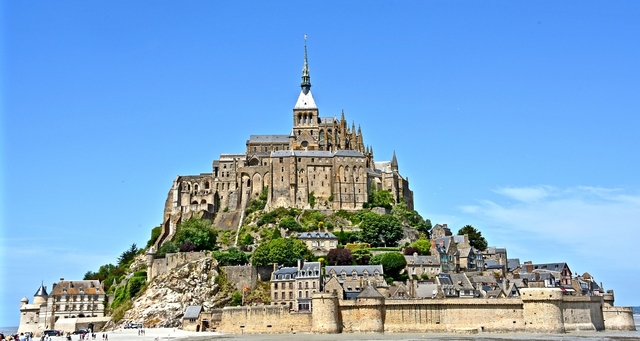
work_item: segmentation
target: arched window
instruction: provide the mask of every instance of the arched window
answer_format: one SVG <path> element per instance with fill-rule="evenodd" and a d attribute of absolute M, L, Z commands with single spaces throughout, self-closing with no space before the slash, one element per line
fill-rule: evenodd
<path fill-rule="evenodd" d="M 210 184 L 209 181 L 206 181 L 205 184 L 205 189 L 209 189 L 210 188 Z"/>
<path fill-rule="evenodd" d="M 197 193 L 198 189 L 198 184 L 194 184 L 194 191 L 196 191 Z"/>

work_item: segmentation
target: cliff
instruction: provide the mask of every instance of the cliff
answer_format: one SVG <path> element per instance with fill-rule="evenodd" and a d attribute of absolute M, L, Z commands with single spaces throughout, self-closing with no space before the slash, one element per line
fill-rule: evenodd
<path fill-rule="evenodd" d="M 182 323 L 182 317 L 188 306 L 199 305 L 206 311 L 210 310 L 215 306 L 219 306 L 230 300 L 230 295 L 216 282 L 216 278 L 219 274 L 218 262 L 210 257 L 206 257 L 196 260 L 190 261 L 178 266 L 174 269 L 155 277 L 149 284 L 143 294 L 134 300 L 132 308 L 125 313 L 124 318 L 118 323 L 132 322 L 143 323 L 145 327 L 179 327 Z"/>

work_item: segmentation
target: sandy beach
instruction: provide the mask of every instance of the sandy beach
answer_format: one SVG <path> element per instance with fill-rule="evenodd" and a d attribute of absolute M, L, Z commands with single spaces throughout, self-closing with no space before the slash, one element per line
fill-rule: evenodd
<path fill-rule="evenodd" d="M 108 332 L 108 340 L 113 341 L 130 341 L 134 340 L 145 341 L 164 340 L 185 341 L 228 340 L 299 340 L 303 341 L 354 340 L 444 340 L 453 341 L 471 340 L 500 341 L 516 340 L 520 341 L 537 340 L 563 340 L 567 341 L 578 340 L 609 341 L 623 341 L 640 340 L 640 332 L 615 332 L 611 331 L 597 332 L 571 332 L 564 334 L 533 334 L 521 333 L 493 334 L 485 333 L 469 335 L 462 335 L 443 333 L 391 333 L 379 334 L 375 333 L 351 334 L 264 334 L 254 335 L 226 334 L 214 332 L 189 332 L 178 329 L 168 328 L 150 328 L 145 330 L 145 335 L 138 335 L 138 331 L 134 329 L 123 329 Z M 53 337 L 51 341 L 65 341 L 65 337 Z M 102 340 L 102 333 L 96 333 L 96 340 Z M 76 341 L 80 339 L 79 335 L 73 335 L 71 340 Z"/>

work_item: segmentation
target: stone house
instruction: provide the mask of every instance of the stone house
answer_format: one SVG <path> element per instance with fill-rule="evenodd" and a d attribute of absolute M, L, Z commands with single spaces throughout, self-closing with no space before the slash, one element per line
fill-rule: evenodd
<path fill-rule="evenodd" d="M 476 297 L 475 289 L 469 280 L 465 273 L 442 273 L 436 277 L 436 281 L 439 286 L 440 290 L 442 290 L 446 298 L 447 297 L 472 298 Z"/>
<path fill-rule="evenodd" d="M 335 291 L 340 292 L 336 286 L 340 286 L 344 299 L 355 299 L 360 292 L 364 289 L 367 283 L 371 283 L 384 296 L 388 296 L 388 285 L 385 280 L 383 274 L 384 274 L 382 265 L 340 265 L 336 266 L 325 266 L 324 291 L 329 293 Z"/>
<path fill-rule="evenodd" d="M 453 240 L 453 236 L 447 236 L 431 240 L 430 254 L 439 257 L 439 261 L 441 266 L 441 272 L 450 273 L 456 272 L 458 269 L 458 252 L 457 247 Z"/>
<path fill-rule="evenodd" d="M 338 239 L 333 233 L 329 232 L 301 232 L 303 233 L 298 233 L 297 238 L 302 241 L 306 244 L 308 249 L 312 251 L 316 256 L 326 255 L 330 250 L 336 248 L 338 244 Z"/>
<path fill-rule="evenodd" d="M 320 291 L 321 267 L 320 262 L 303 262 L 299 259 L 297 267 L 283 267 L 277 268 L 277 264 L 274 264 L 274 271 L 271 278 L 271 299 L 272 305 L 279 305 L 288 306 L 290 310 L 299 311 L 308 311 L 312 310 L 311 301 L 312 294 Z"/>
<path fill-rule="evenodd" d="M 215 331 L 220 323 L 222 315 L 222 309 L 213 309 L 207 313 L 202 306 L 197 305 L 187 307 L 182 319 L 182 329 L 186 331 L 198 332 L 205 331 Z"/>
<path fill-rule="evenodd" d="M 433 226 L 430 232 L 430 239 L 433 240 L 449 236 L 452 236 L 452 233 L 447 224 L 435 224 L 437 225 Z"/>
<path fill-rule="evenodd" d="M 439 257 L 433 256 L 419 256 L 416 252 L 412 255 L 406 255 L 404 256 L 407 263 L 406 268 L 406 273 L 414 277 L 421 277 L 425 276 L 429 278 L 433 278 L 438 275 L 441 271 L 440 261 Z"/>

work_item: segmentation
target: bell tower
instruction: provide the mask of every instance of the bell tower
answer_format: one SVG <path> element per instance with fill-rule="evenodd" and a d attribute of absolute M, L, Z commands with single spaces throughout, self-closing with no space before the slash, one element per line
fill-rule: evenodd
<path fill-rule="evenodd" d="M 292 135 L 295 141 L 292 149 L 307 150 L 313 150 L 318 149 L 318 140 L 320 119 L 319 118 L 319 111 L 313 97 L 311 90 L 311 84 L 308 64 L 306 40 L 306 33 L 304 36 L 305 41 L 304 46 L 304 61 L 302 71 L 301 91 L 293 110 L 293 128 Z"/>

